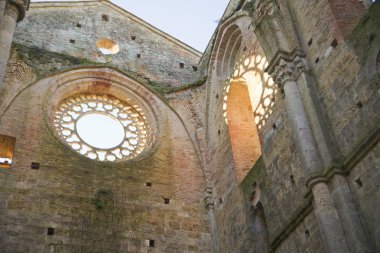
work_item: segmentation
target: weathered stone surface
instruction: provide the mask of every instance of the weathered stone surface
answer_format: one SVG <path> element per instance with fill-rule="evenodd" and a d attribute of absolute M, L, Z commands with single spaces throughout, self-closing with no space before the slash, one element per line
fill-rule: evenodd
<path fill-rule="evenodd" d="M 33 3 L 24 21 L 18 23 L 7 67 L 4 88 L 0 95 L 0 134 L 15 137 L 16 144 L 10 169 L 0 169 L 0 251 L 11 252 L 222 252 L 230 253 L 264 252 L 378 252 L 380 248 L 379 192 L 380 54 L 380 4 L 361 3 L 355 0 L 346 1 L 342 7 L 337 0 L 310 1 L 306 0 L 251 1 L 231 0 L 208 47 L 203 55 L 106 1 L 86 1 L 71 3 Z M 139 159 L 118 163 L 106 163 L 91 160 L 78 154 L 60 140 L 51 125 L 52 111 L 63 98 L 81 92 L 105 94 L 132 99 L 146 111 L 147 120 L 154 128 L 154 143 Z M 111 39 L 119 45 L 120 53 L 104 56 L 96 47 L 96 41 L 101 38 Z M 231 83 L 245 84 L 243 91 L 231 101 Z M 31 169 L 31 162 L 39 163 L 39 169 Z M 48 228 L 54 228 L 54 235 L 47 235 Z M 239 163 L 249 168 L 240 170 Z M 290 90 L 285 81 L 292 82 Z"/>

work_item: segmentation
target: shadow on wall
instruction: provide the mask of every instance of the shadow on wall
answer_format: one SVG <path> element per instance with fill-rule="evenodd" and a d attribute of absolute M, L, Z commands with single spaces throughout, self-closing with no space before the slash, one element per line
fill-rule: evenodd
<path fill-rule="evenodd" d="M 266 221 L 265 219 L 264 208 L 260 200 L 261 196 L 261 192 L 256 182 L 253 182 L 253 189 L 250 200 L 251 204 L 252 226 L 255 244 L 256 249 L 255 252 L 268 252 L 269 246 L 269 241 Z"/>

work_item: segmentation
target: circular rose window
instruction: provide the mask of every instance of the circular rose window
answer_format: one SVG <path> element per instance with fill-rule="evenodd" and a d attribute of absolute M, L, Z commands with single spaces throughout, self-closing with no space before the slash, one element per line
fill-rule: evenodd
<path fill-rule="evenodd" d="M 54 119 L 54 125 L 61 139 L 69 145 L 77 152 L 90 158 L 102 161 L 130 160 L 142 153 L 147 143 L 149 133 L 150 133 L 146 118 L 142 110 L 135 105 L 131 105 L 116 98 L 108 95 L 83 95 L 71 97 L 65 100 L 60 104 L 55 112 Z"/>

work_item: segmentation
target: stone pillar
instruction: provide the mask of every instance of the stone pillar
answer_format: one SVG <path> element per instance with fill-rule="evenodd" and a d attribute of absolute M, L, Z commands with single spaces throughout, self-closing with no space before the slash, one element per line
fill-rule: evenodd
<path fill-rule="evenodd" d="M 285 93 L 286 109 L 294 131 L 296 141 L 301 157 L 305 172 L 306 177 L 310 178 L 318 176 L 322 170 L 322 163 L 318 148 L 312 132 L 297 82 L 298 77 L 306 70 L 306 64 L 304 58 L 296 56 L 289 58 L 280 57 L 275 65 L 273 76 L 276 83 L 283 87 Z M 340 221 L 334 202 L 327 185 L 324 181 L 320 180 L 310 184 L 314 199 L 314 209 L 318 224 L 326 251 L 330 253 L 342 253 L 349 252 Z"/>
<path fill-rule="evenodd" d="M 314 208 L 314 212 L 317 220 L 321 235 L 325 248 L 326 252 L 333 253 L 345 253 L 350 252 L 348 249 L 339 218 L 334 202 L 327 185 L 325 182 L 320 182 L 312 185 L 312 191 L 314 199 L 313 204 Z"/>
<path fill-rule="evenodd" d="M 291 120 L 296 140 L 303 162 L 304 169 L 307 175 L 310 176 L 318 175 L 322 167 L 321 159 L 319 153 L 306 113 L 305 109 L 296 79 L 301 72 L 305 67 L 304 60 L 298 56 L 292 61 L 287 61 L 283 59 L 280 59 L 278 64 L 275 68 L 274 78 L 277 84 L 281 84 L 284 90 L 285 94 L 286 109 L 289 115 L 289 119 Z"/>
<path fill-rule="evenodd" d="M 358 213 L 354 204 L 354 201 L 347 181 L 344 176 L 339 174 L 335 174 L 331 180 L 331 185 L 330 187 L 334 202 L 341 221 L 344 234 L 347 240 L 348 245 L 352 253 L 368 253 L 372 252 L 361 221 Z"/>
<path fill-rule="evenodd" d="M 29 4 L 29 0 L 9 0 L 6 2 L 4 14 L 0 24 L 0 91 L 2 90 L 4 77 L 6 72 L 6 68 L 8 60 L 9 60 L 11 47 L 14 33 L 17 22 L 23 19 L 25 15 L 25 11 Z"/>
<path fill-rule="evenodd" d="M 0 25 L 4 14 L 4 13 L 6 5 L 6 0 L 0 0 Z"/>

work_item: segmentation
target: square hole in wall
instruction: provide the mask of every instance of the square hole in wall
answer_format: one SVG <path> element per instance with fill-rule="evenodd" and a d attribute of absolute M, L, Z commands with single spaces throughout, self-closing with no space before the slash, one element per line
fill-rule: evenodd
<path fill-rule="evenodd" d="M 337 48 L 338 43 L 336 39 L 334 39 L 331 44 L 331 47 L 335 48 L 336 46 Z"/>
<path fill-rule="evenodd" d="M 166 204 L 170 204 L 170 199 L 168 198 L 164 198 L 164 203 Z"/>
<path fill-rule="evenodd" d="M 196 66 L 192 66 L 193 71 L 197 71 L 198 69 L 198 67 Z"/>
<path fill-rule="evenodd" d="M 7 169 L 11 167 L 13 156 L 14 150 L 15 148 L 16 138 L 10 136 L 4 135 L 0 135 L 0 168 L 5 169 Z"/>
<path fill-rule="evenodd" d="M 134 40 L 132 41 L 136 40 L 136 36 L 131 36 L 131 40 Z"/>
<path fill-rule="evenodd" d="M 183 69 L 185 64 L 182 62 L 181 61 L 179 65 L 180 67 L 181 68 Z"/>
<path fill-rule="evenodd" d="M 356 185 L 360 188 L 363 186 L 363 183 L 360 177 L 356 178 L 358 179 L 354 179 L 356 180 L 354 181 Z"/>
<path fill-rule="evenodd" d="M 75 44 L 75 40 L 74 39 L 70 39 L 69 41 L 70 43 Z"/>
<path fill-rule="evenodd" d="M 102 14 L 102 21 L 109 21 L 109 15 L 106 14 Z"/>
<path fill-rule="evenodd" d="M 310 47 L 312 45 L 313 41 L 311 38 L 308 42 L 308 46 Z"/>
<path fill-rule="evenodd" d="M 149 247 L 155 247 L 155 240 L 149 240 Z"/>
<path fill-rule="evenodd" d="M 152 185 L 152 183 L 150 182 L 146 182 L 146 186 L 149 187 L 153 186 Z"/>
<path fill-rule="evenodd" d="M 40 167 L 40 163 L 34 162 L 32 162 L 31 165 L 31 169 L 33 169 L 38 170 Z"/>
<path fill-rule="evenodd" d="M 54 228 L 50 227 L 48 227 L 47 231 L 47 235 L 54 235 Z"/>

